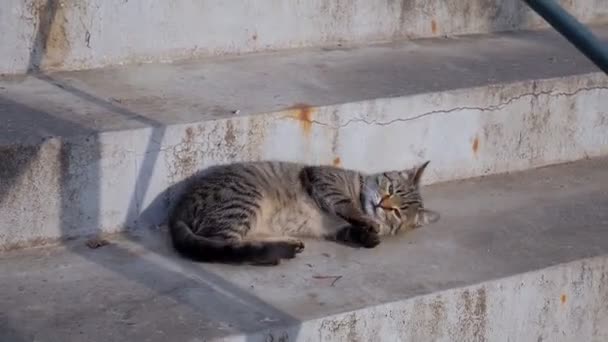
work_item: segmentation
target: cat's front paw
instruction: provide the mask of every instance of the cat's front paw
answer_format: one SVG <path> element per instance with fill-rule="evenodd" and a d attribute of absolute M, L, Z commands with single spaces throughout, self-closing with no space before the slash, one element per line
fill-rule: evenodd
<path fill-rule="evenodd" d="M 351 233 L 351 237 L 352 241 L 366 248 L 372 248 L 377 246 L 380 242 L 380 238 L 379 231 L 377 226 L 366 226 L 362 227 L 353 227 Z"/>
<path fill-rule="evenodd" d="M 376 234 L 380 234 L 381 228 L 380 224 L 379 224 L 375 221 L 371 220 L 366 223 L 366 228 L 371 231 L 371 232 Z"/>
<path fill-rule="evenodd" d="M 368 229 L 369 230 L 364 230 L 364 232 L 361 236 L 360 243 L 363 247 L 368 248 L 373 248 L 377 246 L 380 242 L 380 237 L 377 231 L 376 230 Z"/>

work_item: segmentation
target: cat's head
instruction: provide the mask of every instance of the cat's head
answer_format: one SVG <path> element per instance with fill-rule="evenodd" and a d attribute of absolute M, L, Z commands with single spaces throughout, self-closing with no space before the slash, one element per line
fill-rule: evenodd
<path fill-rule="evenodd" d="M 407 170 L 376 173 L 366 177 L 362 191 L 362 202 L 366 213 L 385 225 L 389 229 L 391 234 L 396 234 L 397 232 L 420 227 L 438 221 L 440 217 L 439 213 L 425 208 L 419 190 L 420 181 L 425 169 L 430 161 L 428 161 Z"/>

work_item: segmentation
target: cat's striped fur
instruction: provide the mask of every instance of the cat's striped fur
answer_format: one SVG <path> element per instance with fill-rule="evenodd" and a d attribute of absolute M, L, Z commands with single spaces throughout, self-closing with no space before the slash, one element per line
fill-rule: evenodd
<path fill-rule="evenodd" d="M 310 166 L 286 162 L 263 161 L 259 162 L 236 163 L 212 167 L 201 174 L 177 203 L 169 222 L 171 235 L 174 246 L 183 255 L 199 261 L 236 263 L 277 264 L 283 259 L 292 258 L 305 247 L 298 237 L 324 238 L 359 245 L 370 248 L 379 244 L 381 235 L 387 235 L 424 225 L 439 219 L 438 213 L 425 209 L 419 191 L 420 178 L 428 162 L 407 170 L 369 174 L 328 166 Z"/>

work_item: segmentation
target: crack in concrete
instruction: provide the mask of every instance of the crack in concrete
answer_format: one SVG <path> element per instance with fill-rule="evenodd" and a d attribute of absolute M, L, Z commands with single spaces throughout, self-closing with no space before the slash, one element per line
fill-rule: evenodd
<path fill-rule="evenodd" d="M 467 110 L 484 112 L 499 110 L 522 98 L 529 97 L 537 98 L 544 95 L 552 97 L 569 96 L 577 95 L 578 93 L 596 90 L 608 90 L 608 86 L 597 86 L 595 87 L 583 87 L 571 92 L 554 92 L 550 91 L 530 92 L 523 93 L 496 104 L 483 107 L 479 106 L 461 106 L 447 109 L 435 110 L 423 113 L 407 118 L 397 118 L 385 122 L 374 120 L 368 120 L 364 118 L 358 118 L 350 119 L 343 123 L 338 125 L 332 125 L 332 124 L 316 120 L 311 120 L 308 122 L 314 125 L 322 126 L 337 130 L 343 128 L 355 123 L 362 123 L 367 125 L 384 126 L 388 126 L 398 122 L 407 122 L 419 120 L 429 116 L 447 114 Z M 158 147 L 158 149 L 149 150 L 142 154 L 136 153 L 139 156 L 152 152 L 175 153 L 177 149 L 185 143 L 180 143 L 173 145 L 163 146 L 162 142 L 157 141 L 153 141 Z M 204 142 L 189 142 L 190 146 L 197 150 L 204 150 L 208 144 Z M 292 116 L 284 115 L 280 119 L 294 119 Z"/>
<path fill-rule="evenodd" d="M 416 115 L 408 118 L 399 118 L 383 122 L 361 118 L 350 119 L 344 123 L 337 126 L 315 120 L 311 120 L 310 123 L 316 125 L 329 127 L 335 129 L 344 128 L 354 123 L 363 123 L 368 125 L 387 126 L 399 122 L 406 122 L 418 120 L 430 116 L 440 114 L 449 114 L 455 112 L 466 110 L 486 112 L 499 110 L 524 97 L 532 97 L 537 98 L 543 95 L 547 95 L 551 97 L 568 96 L 573 96 L 583 92 L 595 90 L 608 90 L 608 87 L 604 86 L 599 86 L 595 87 L 583 87 L 571 92 L 555 92 L 549 91 L 531 92 L 520 94 L 498 104 L 486 106 L 487 107 L 471 106 L 463 106 L 440 110 L 435 110 Z"/>

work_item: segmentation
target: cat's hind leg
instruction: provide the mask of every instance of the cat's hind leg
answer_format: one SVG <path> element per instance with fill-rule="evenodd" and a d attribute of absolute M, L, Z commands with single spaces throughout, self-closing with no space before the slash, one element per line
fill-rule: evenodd
<path fill-rule="evenodd" d="M 245 240 L 253 240 L 263 242 L 283 243 L 292 245 L 296 247 L 296 252 L 298 253 L 302 252 L 306 245 L 300 240 L 296 238 L 285 236 L 259 236 L 246 237 Z"/>
<path fill-rule="evenodd" d="M 244 239 L 244 242 L 259 245 L 267 246 L 269 252 L 265 256 L 264 260 L 260 260 L 253 263 L 260 265 L 278 265 L 282 259 L 290 259 L 295 258 L 295 256 L 303 251 L 305 247 L 304 243 L 300 240 L 295 238 L 279 236 L 261 236 L 257 235 L 255 236 L 249 236 Z"/>
<path fill-rule="evenodd" d="M 212 234 L 194 234 L 187 224 L 182 221 L 175 221 L 170 226 L 173 243 L 178 252 L 185 256 L 197 261 L 208 262 L 244 263 L 262 265 L 278 265 L 281 259 L 291 259 L 304 248 L 303 243 L 295 239 L 272 240 L 266 239 L 244 238 L 237 231 L 230 229 L 218 229 Z"/>
<path fill-rule="evenodd" d="M 249 236 L 245 237 L 244 241 L 254 241 L 260 243 L 285 244 L 293 247 L 296 253 L 301 253 L 304 249 L 304 242 L 299 239 L 287 236 L 272 236 L 258 235 Z"/>

